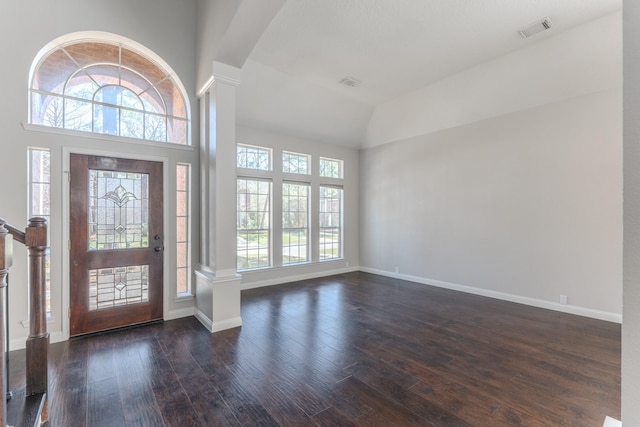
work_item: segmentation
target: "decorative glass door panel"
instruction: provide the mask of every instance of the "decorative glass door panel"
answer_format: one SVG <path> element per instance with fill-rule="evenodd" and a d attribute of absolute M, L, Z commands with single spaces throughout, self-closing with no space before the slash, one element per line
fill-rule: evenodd
<path fill-rule="evenodd" d="M 112 308 L 118 306 L 137 303 L 148 302 L 148 277 L 149 265 L 133 266 L 108 268 L 89 270 L 90 285 L 89 294 L 89 311 Z"/>
<path fill-rule="evenodd" d="M 89 170 L 88 194 L 89 206 L 88 218 L 89 250 L 100 250 L 140 248 L 149 246 L 149 232 L 148 228 L 149 208 L 149 174 L 117 172 L 98 170 Z"/>
<path fill-rule="evenodd" d="M 70 304 L 70 332 L 72 336 L 146 322 L 162 318 L 163 216 L 162 163 L 127 159 L 71 154 L 70 213 L 70 259 L 71 263 Z"/>

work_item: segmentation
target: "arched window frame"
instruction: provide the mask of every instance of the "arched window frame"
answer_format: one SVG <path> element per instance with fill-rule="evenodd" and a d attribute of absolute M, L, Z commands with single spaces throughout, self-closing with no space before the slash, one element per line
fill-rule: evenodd
<path fill-rule="evenodd" d="M 151 50 L 129 39 L 110 33 L 90 31 L 86 32 L 72 33 L 54 40 L 41 49 L 33 61 L 29 75 L 29 112 L 28 120 L 30 124 L 73 131 L 83 131 L 101 135 L 125 137 L 154 142 L 191 145 L 191 116 L 189 100 L 183 85 L 177 75 L 165 61 Z M 105 61 L 96 56 L 95 61 L 80 65 L 74 61 L 77 67 L 66 75 L 58 76 L 61 83 L 55 86 L 55 92 L 51 92 L 35 87 L 35 80 L 39 68 L 52 53 L 70 46 L 84 43 L 98 43 L 111 45 L 119 48 L 118 62 Z M 116 86 L 137 96 L 142 108 L 138 109 L 107 102 L 95 101 L 96 94 L 106 86 Z M 152 64 L 165 76 L 153 82 L 144 72 L 122 64 L 122 49 L 140 56 Z M 96 106 L 116 109 L 118 115 L 116 132 L 104 132 L 104 129 L 96 129 Z M 69 118 L 65 109 L 68 101 L 90 104 L 90 124 L 88 109 L 83 118 L 89 124 L 84 126 L 67 125 Z M 95 87 L 91 99 L 79 98 L 68 94 L 68 90 L 80 73 L 85 73 Z M 118 83 L 97 82 L 86 70 L 94 67 L 115 67 L 119 70 Z M 122 111 L 140 113 L 142 130 L 136 134 L 122 132 L 123 124 L 119 116 Z M 45 123 L 43 119 L 44 107 L 51 102 L 61 102 L 62 121 L 55 123 Z M 159 90 L 159 85 L 164 85 L 165 93 L 168 86 L 175 100 L 181 101 L 177 105 L 184 114 L 170 115 L 166 97 Z M 136 76 L 137 80 L 146 82 L 147 87 L 136 86 L 136 82 L 122 77 L 123 70 Z M 152 118 L 155 123 L 160 123 L 160 135 L 151 132 L 155 129 L 147 124 Z M 63 50 L 72 61 L 71 56 Z M 138 91 L 131 88 L 137 87 Z"/>

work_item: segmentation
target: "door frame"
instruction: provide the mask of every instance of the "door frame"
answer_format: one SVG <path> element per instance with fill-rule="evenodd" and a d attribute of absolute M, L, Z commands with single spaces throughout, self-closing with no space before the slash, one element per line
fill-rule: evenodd
<path fill-rule="evenodd" d="M 70 239 L 70 230 L 69 226 L 70 216 L 70 185 L 68 177 L 70 169 L 70 154 L 75 154 L 110 157 L 122 158 L 146 161 L 153 161 L 162 163 L 163 192 L 163 234 L 165 238 L 165 249 L 171 249 L 171 240 L 168 233 L 169 207 L 169 158 L 165 156 L 155 156 L 136 153 L 120 152 L 70 147 L 62 147 L 63 158 L 62 189 L 62 241 L 64 246 L 62 256 L 62 297 L 63 315 L 62 324 L 64 339 L 68 340 L 70 336 L 70 321 L 69 317 L 70 311 L 70 253 L 68 243 Z M 165 319 L 169 310 L 169 302 L 168 297 L 170 292 L 168 288 L 170 276 L 168 275 L 170 268 L 168 261 L 173 254 L 173 250 L 165 250 L 163 261 L 163 285 L 162 318 Z"/>

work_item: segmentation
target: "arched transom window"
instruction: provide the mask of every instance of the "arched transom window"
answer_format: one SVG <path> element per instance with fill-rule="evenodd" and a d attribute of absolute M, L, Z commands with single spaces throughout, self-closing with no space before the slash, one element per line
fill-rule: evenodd
<path fill-rule="evenodd" d="M 39 125 L 155 141 L 189 144 L 189 124 L 188 109 L 178 81 L 172 72 L 168 71 L 146 56 L 120 43 L 84 40 L 59 45 L 43 55 L 33 70 L 31 82 L 31 101 L 30 122 Z"/>

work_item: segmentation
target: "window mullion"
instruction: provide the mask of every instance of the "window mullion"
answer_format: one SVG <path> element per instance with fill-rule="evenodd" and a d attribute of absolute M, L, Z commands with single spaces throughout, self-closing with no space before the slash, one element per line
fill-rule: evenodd
<path fill-rule="evenodd" d="M 63 47 L 58 46 L 36 59 L 37 64 L 31 77 L 30 94 L 40 94 L 39 103 L 30 102 L 29 120 L 35 124 L 66 129 L 111 135 L 119 135 L 140 139 L 189 145 L 190 121 L 188 115 L 189 107 L 182 89 L 172 70 L 157 66 L 158 60 L 135 51 L 123 44 L 110 41 L 94 41 L 78 40 Z M 96 99 L 86 99 L 87 85 L 95 85 L 99 91 L 109 86 L 118 87 L 127 92 L 125 97 L 114 103 L 100 102 Z M 103 114 L 116 115 L 117 123 L 112 123 L 105 133 Z M 124 64 L 125 54 L 138 56 L 129 62 L 137 68 L 132 69 Z M 154 112 L 159 118 L 147 117 L 146 112 Z M 150 77 L 163 75 L 160 80 L 153 78 L 156 83 L 151 83 Z M 110 53 L 117 46 L 117 59 Z M 152 87 L 154 92 L 143 96 Z M 134 101 L 132 94 L 137 97 L 138 102 Z M 62 94 L 57 93 L 62 86 Z M 136 108 L 139 101 L 142 107 Z M 62 77 L 59 70 L 64 70 Z"/>
<path fill-rule="evenodd" d="M 311 249 L 310 253 L 311 261 L 317 263 L 320 259 L 320 252 L 318 243 L 319 241 L 319 213 L 320 201 L 319 203 L 320 193 L 319 186 L 317 177 L 314 176 L 310 190 L 310 205 L 309 244 Z"/>
<path fill-rule="evenodd" d="M 272 227 L 273 233 L 272 240 L 273 266 L 283 266 L 282 245 L 282 235 L 283 231 L 282 218 L 283 213 L 282 206 L 282 197 L 283 193 L 282 182 L 282 178 L 279 174 L 273 177 L 273 199 L 276 203 L 273 203 Z"/>

